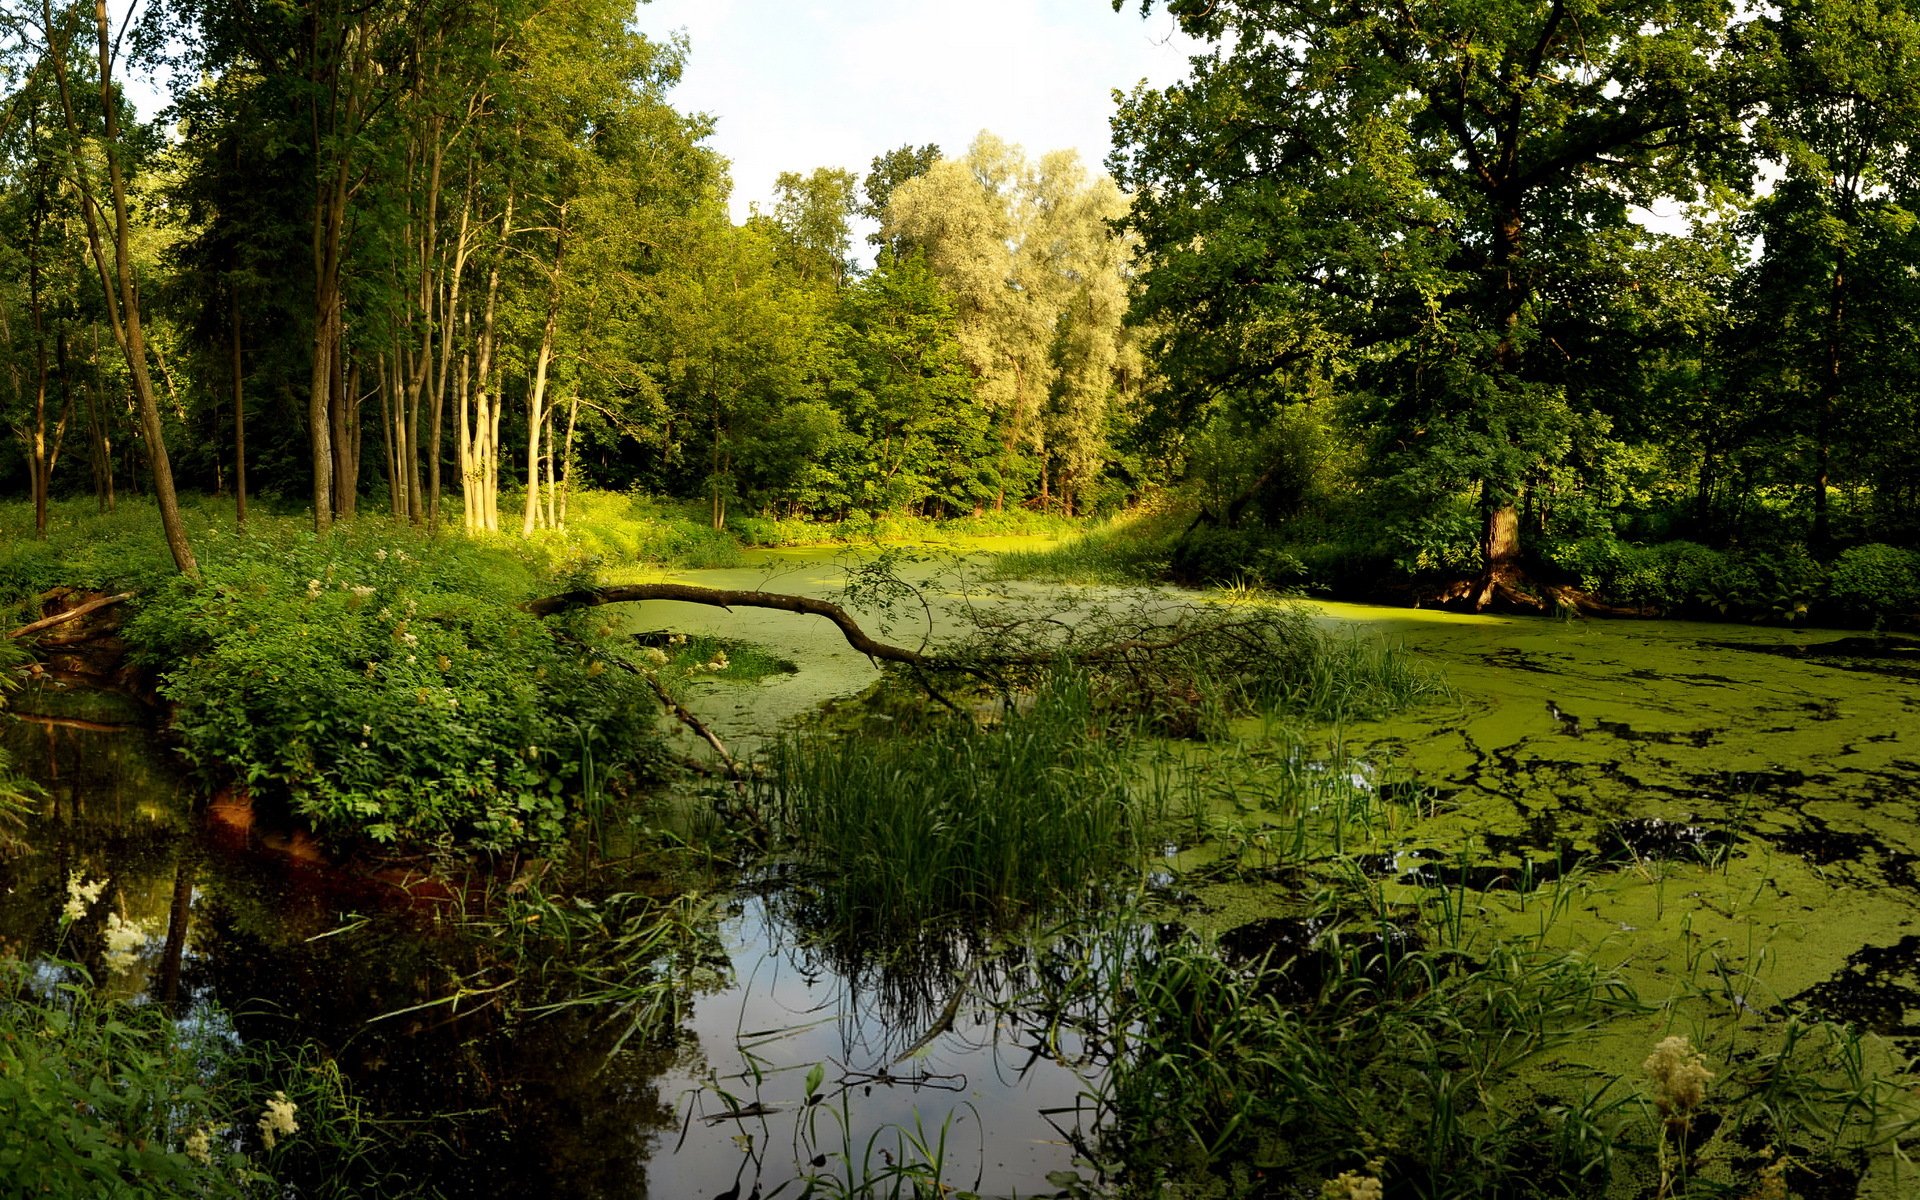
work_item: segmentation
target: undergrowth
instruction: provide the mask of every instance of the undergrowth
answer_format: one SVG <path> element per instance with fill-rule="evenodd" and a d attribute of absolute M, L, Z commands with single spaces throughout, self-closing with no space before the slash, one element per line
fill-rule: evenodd
<path fill-rule="evenodd" d="M 421 1194 L 378 1163 L 378 1141 L 333 1064 L 315 1054 L 241 1043 L 224 1012 L 202 1005 L 180 1018 L 160 1005 L 117 1002 L 99 996 L 82 968 L 52 960 L 0 960 L 0 1195 L 46 1197 L 266 1197 L 287 1194 L 278 1179 L 308 1179 L 300 1195 L 348 1198 Z"/>

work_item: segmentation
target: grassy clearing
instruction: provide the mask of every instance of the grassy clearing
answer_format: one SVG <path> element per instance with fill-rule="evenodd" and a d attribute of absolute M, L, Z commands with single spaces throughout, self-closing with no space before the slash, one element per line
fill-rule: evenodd
<path fill-rule="evenodd" d="M 1165 577 L 1169 566 L 1169 547 L 1184 524 L 1175 514 L 1127 514 L 1091 529 L 1081 527 L 1057 546 L 1039 550 L 1005 552 L 994 557 L 994 572 L 1003 578 L 1085 585 L 1134 583 Z"/>

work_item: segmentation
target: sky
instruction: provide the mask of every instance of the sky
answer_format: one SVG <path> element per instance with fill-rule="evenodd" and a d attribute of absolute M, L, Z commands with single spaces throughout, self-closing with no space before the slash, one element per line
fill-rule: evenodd
<path fill-rule="evenodd" d="M 1159 86 L 1181 77 L 1198 44 L 1180 34 L 1162 10 L 1143 20 L 1133 0 L 1118 14 L 1103 0 L 655 0 L 637 8 L 637 26 L 652 38 L 683 30 L 691 45 L 683 81 L 670 96 L 678 109 L 708 113 L 718 120 L 710 145 L 732 162 L 734 217 L 744 220 L 754 202 L 770 211 L 773 180 L 781 171 L 843 166 L 864 176 L 875 156 L 903 144 L 937 143 L 947 156 L 958 156 L 983 128 L 1025 148 L 1033 158 L 1053 149 L 1074 148 L 1096 170 L 1109 152 L 1113 89 L 1129 90 L 1142 79 Z"/>

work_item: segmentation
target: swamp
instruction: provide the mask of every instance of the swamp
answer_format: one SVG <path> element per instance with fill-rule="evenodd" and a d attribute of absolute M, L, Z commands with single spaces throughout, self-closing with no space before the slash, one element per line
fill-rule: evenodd
<path fill-rule="evenodd" d="M 2 930 L 29 994 L 52 997 L 87 970 L 102 1003 L 135 998 L 191 1038 L 187 1077 L 296 1095 L 314 1146 L 289 1137 L 269 1169 L 306 1193 L 491 1195 L 509 1187 L 579 1196 L 1300 1195 L 1381 1178 L 1418 1196 L 1759 1194 L 1770 1178 L 1805 1196 L 1903 1196 L 1915 1184 L 1909 1060 L 1920 1043 L 1920 976 L 1913 971 L 1920 638 L 1686 621 L 1553 620 L 1294 600 L 1257 592 L 1038 583 L 1003 576 L 1000 538 L 881 551 L 834 548 L 750 552 L 738 566 L 672 571 L 688 585 L 845 599 L 858 620 L 907 644 L 961 645 L 984 628 L 1007 647 L 1034 621 L 1078 632 L 1085 654 L 935 683 L 880 669 L 818 616 L 654 601 L 601 609 L 743 770 L 738 779 L 687 725 L 665 738 L 678 782 L 601 806 L 564 855 L 511 854 L 484 870 L 453 857 L 332 859 L 287 815 L 207 792 L 138 703 L 43 670 L 13 698 L 4 744 L 32 791 L 6 865 Z M 1129 630 L 1253 626 L 1299 651 L 1289 662 L 1159 649 L 1150 678 L 1096 654 L 1117 619 Z M 224 1151 L 257 1150 L 251 1128 L 226 1128 Z"/>
<path fill-rule="evenodd" d="M 842 0 L 0 0 L 0 1197 L 687 1200 L 1904 1200 L 1920 1194 L 1920 0 L 1288 0 Z"/>

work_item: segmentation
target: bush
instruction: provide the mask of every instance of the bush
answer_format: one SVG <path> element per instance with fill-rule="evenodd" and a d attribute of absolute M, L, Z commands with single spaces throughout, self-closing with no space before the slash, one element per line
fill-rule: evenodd
<path fill-rule="evenodd" d="M 319 832 L 342 840 L 411 841 L 453 838 L 483 847 L 551 847 L 565 835 L 569 814 L 594 799 L 597 780 L 616 770 L 644 770 L 659 752 L 652 700 L 639 680 L 593 658 L 591 633 L 577 628 L 574 642 L 514 606 L 535 591 L 542 578 L 512 555 L 458 540 L 421 542 L 366 521 L 324 540 L 281 525 L 257 523 L 247 534 L 208 532 L 200 537 L 201 583 L 174 577 L 145 598 L 124 632 L 137 662 L 157 672 L 183 752 L 213 783 L 235 778 L 257 792 L 282 797 Z"/>
<path fill-rule="evenodd" d="M 1641 546 L 1600 535 L 1550 546 L 1545 557 L 1584 589 L 1618 603 L 1644 605 L 1696 615 L 1796 621 L 1806 618 L 1823 585 L 1824 571 L 1799 545 L 1772 551 L 1718 550 L 1684 540 Z"/>
<path fill-rule="evenodd" d="M 1853 548 L 1843 553 L 1832 566 L 1828 582 L 1828 594 L 1833 604 L 1843 612 L 1857 616 L 1912 616 L 1920 613 L 1920 554 L 1883 544 L 1875 543 Z"/>

